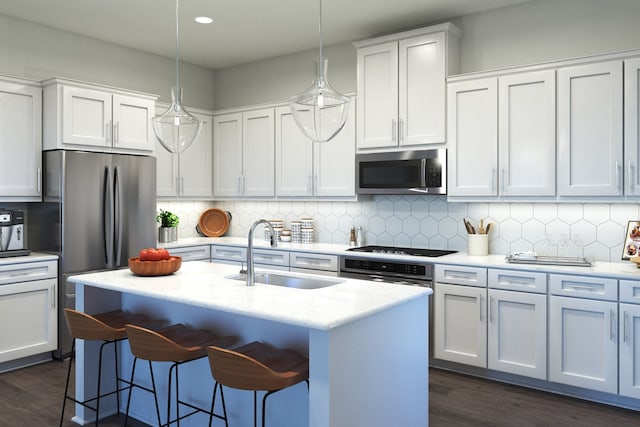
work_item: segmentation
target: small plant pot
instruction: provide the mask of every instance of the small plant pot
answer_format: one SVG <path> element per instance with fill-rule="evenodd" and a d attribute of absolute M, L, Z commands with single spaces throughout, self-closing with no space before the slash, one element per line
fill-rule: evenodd
<path fill-rule="evenodd" d="M 162 226 L 158 228 L 158 240 L 160 243 L 164 243 L 171 242 L 171 229 L 176 227 L 162 227 Z"/>

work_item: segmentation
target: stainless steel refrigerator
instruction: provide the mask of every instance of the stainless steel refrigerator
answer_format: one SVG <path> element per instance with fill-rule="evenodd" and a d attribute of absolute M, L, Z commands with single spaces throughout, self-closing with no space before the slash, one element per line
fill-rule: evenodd
<path fill-rule="evenodd" d="M 66 282 L 69 276 L 80 273 L 122 268 L 128 266 L 128 258 L 136 256 L 143 247 L 156 247 L 156 161 L 155 157 L 145 156 L 57 150 L 45 152 L 43 156 L 44 174 L 44 189 L 43 202 L 30 205 L 28 212 L 28 242 L 30 249 L 59 254 L 58 305 L 59 344 L 55 357 L 64 358 L 71 352 L 72 339 L 69 334 L 63 312 L 64 307 L 75 307 L 75 284 Z"/>

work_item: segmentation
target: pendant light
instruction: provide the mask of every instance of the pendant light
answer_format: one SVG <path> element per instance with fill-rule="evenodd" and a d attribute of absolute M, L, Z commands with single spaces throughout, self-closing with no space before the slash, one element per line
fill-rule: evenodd
<path fill-rule="evenodd" d="M 202 122 L 186 110 L 182 103 L 182 97 L 183 93 L 182 89 L 179 85 L 179 25 L 178 21 L 179 13 L 179 0 L 176 0 L 175 18 L 176 24 L 176 86 L 171 89 L 171 104 L 167 110 L 161 114 L 152 118 L 152 124 L 155 135 L 165 149 L 172 153 L 183 153 L 186 149 L 190 147 L 199 134 L 202 126 Z"/>
<path fill-rule="evenodd" d="M 319 0 L 319 56 L 315 61 L 315 78 L 311 86 L 304 92 L 289 98 L 289 104 L 297 125 L 312 142 L 323 142 L 331 140 L 343 127 L 348 116 L 350 98 L 333 89 L 326 78 L 327 70 L 327 59 L 323 57 L 322 44 L 322 0 Z"/>

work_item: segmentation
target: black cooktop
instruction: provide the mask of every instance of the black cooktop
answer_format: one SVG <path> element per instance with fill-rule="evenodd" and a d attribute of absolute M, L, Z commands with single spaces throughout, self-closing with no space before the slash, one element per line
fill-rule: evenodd
<path fill-rule="evenodd" d="M 348 251 L 374 253 L 417 256 L 432 257 L 438 257 L 454 253 L 458 251 L 448 250 L 418 248 L 410 248 L 400 247 L 380 246 L 371 245 L 361 247 L 349 248 Z"/>

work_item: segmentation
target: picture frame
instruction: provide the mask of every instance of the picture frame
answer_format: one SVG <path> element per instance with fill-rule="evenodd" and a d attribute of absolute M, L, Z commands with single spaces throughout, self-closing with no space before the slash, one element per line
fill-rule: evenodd
<path fill-rule="evenodd" d="M 640 256 L 640 220 L 633 220 L 628 222 L 626 230 L 622 254 L 622 260 L 629 260 L 633 257 Z"/>

